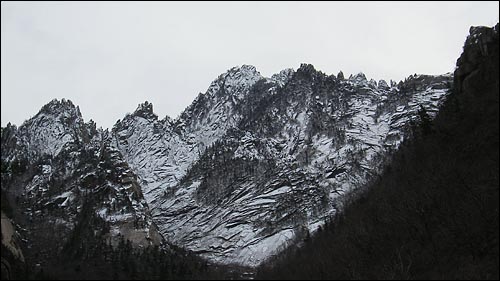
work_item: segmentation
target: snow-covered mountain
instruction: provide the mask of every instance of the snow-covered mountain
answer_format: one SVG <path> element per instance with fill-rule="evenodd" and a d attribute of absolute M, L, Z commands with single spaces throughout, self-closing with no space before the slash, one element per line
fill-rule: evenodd
<path fill-rule="evenodd" d="M 58 255 L 76 260 L 95 255 L 114 266 L 117 260 L 107 256 L 112 248 L 122 246 L 114 257 L 131 255 L 133 246 L 140 258 L 149 253 L 157 260 L 158 249 L 177 251 L 170 244 L 185 248 L 215 263 L 258 266 L 288 245 L 301 242 L 342 210 L 347 202 L 379 175 L 395 150 L 417 130 L 425 130 L 415 124 L 435 116 L 452 88 L 461 93 L 461 103 L 467 105 L 481 93 L 479 65 L 490 64 L 491 53 L 498 50 L 498 23 L 494 28 L 472 27 L 453 75 L 412 75 L 400 82 L 368 79 L 363 73 L 353 74 L 346 79 L 343 73 L 328 75 L 305 63 L 297 69 L 287 69 L 265 78 L 251 65 L 235 67 L 222 74 L 175 119 L 166 116 L 162 120 L 154 113 L 152 104 L 146 101 L 108 130 L 99 129 L 93 121 L 84 122 L 78 107 L 68 100 L 52 100 L 35 115 L 18 127 L 9 123 L 1 132 L 2 233 L 7 239 L 1 241 L 13 260 L 29 260 L 34 268 Z M 181 250 L 178 255 L 168 256 L 161 261 L 182 274 L 186 268 L 183 263 L 171 266 L 178 257 L 188 257 Z M 4 255 L 2 250 L 2 272 Z"/>
<path fill-rule="evenodd" d="M 187 169 L 196 161 L 205 149 L 225 134 L 228 129 L 236 127 L 243 116 L 235 111 L 235 105 L 240 103 L 249 92 L 251 86 L 263 77 L 251 66 L 244 66 L 240 68 L 234 68 L 222 75 L 212 83 L 205 94 L 200 94 L 190 106 L 175 121 L 167 117 L 160 121 L 153 112 L 151 103 L 146 102 L 138 106 L 137 110 L 120 121 L 113 128 L 114 141 L 134 170 L 141 174 L 141 182 L 145 187 L 144 193 L 149 202 L 153 202 L 169 188 L 175 186 L 186 173 Z"/>
<path fill-rule="evenodd" d="M 410 132 L 410 122 L 418 119 L 418 110 L 424 110 L 433 117 L 451 85 L 452 74 L 439 76 L 413 75 L 397 85 L 390 86 L 384 81 L 367 80 L 362 72 L 345 79 L 317 71 L 312 65 L 303 64 L 296 71 L 287 69 L 269 78 L 262 77 L 253 66 L 236 67 L 221 75 L 176 119 L 165 118 L 159 121 L 150 103 L 141 104 L 134 113 L 117 122 L 111 133 L 113 146 L 117 148 L 137 176 L 154 219 L 161 233 L 168 241 L 191 250 L 219 263 L 237 263 L 252 266 L 259 264 L 285 246 L 315 230 L 340 209 L 343 196 L 362 186 L 378 173 L 389 152 L 395 149 Z"/>
<path fill-rule="evenodd" d="M 80 227 L 97 227 L 89 224 L 89 220 L 101 224 L 98 228 L 112 245 L 116 245 L 122 236 L 131 241 L 137 246 L 160 245 L 162 238 L 156 229 L 146 201 L 136 180 L 136 176 L 122 157 L 120 151 L 111 145 L 107 132 L 97 128 L 92 120 L 85 124 L 79 110 L 70 100 L 52 101 L 46 105 L 32 118 L 23 123 L 19 128 L 9 125 L 2 129 L 2 188 L 24 216 L 16 217 L 24 232 L 24 238 L 29 247 L 43 247 L 42 252 L 60 252 L 62 248 Z M 87 217 L 82 214 L 92 214 Z"/>
<path fill-rule="evenodd" d="M 398 84 L 368 80 L 362 72 L 344 79 L 342 72 L 338 76 L 325 74 L 304 63 L 297 70 L 286 69 L 268 78 L 264 77 L 252 66 L 235 67 L 222 74 L 175 119 L 167 117 L 159 119 L 149 102 L 141 103 L 135 111 L 117 122 L 111 130 L 102 130 L 92 121 L 84 123 L 78 107 L 66 100 L 53 100 L 18 128 L 10 125 L 2 129 L 2 182 L 30 220 L 21 226 L 32 233 L 31 239 L 49 239 L 39 225 L 60 229 L 60 239 L 73 233 L 84 223 L 83 213 L 91 213 L 92 222 L 103 226 L 105 238 L 116 244 L 122 236 L 139 246 L 158 245 L 165 241 L 186 248 L 212 261 L 225 264 L 237 263 L 248 266 L 256 266 L 286 246 L 307 236 L 340 210 L 346 195 L 362 187 L 379 172 L 389 155 L 411 132 L 411 126 L 425 112 L 433 117 L 446 96 L 452 80 L 451 74 L 439 76 L 413 75 Z"/>

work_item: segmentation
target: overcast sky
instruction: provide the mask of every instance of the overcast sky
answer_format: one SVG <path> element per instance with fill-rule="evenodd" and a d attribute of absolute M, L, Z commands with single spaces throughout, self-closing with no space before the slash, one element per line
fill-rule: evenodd
<path fill-rule="evenodd" d="M 262 75 L 269 77 L 285 68 L 297 69 L 302 62 L 313 64 L 317 69 L 329 74 L 337 74 L 341 69 L 347 77 L 352 73 L 364 72 L 368 78 L 401 80 L 413 73 L 442 74 L 453 70 L 471 24 L 492 26 L 499 21 L 499 2 L 384 3 L 300 2 L 236 2 L 232 3 L 164 2 L 64 2 L 1 2 L 1 123 L 3 127 L 9 122 L 19 125 L 25 120 L 35 115 L 42 106 L 54 98 L 66 98 L 79 105 L 85 120 L 93 119 L 100 127 L 109 128 L 128 112 L 133 112 L 139 103 L 147 100 L 153 103 L 155 111 L 162 119 L 166 114 L 174 118 L 189 105 L 199 92 L 205 92 L 211 81 L 231 67 L 244 64 L 254 65 Z"/>

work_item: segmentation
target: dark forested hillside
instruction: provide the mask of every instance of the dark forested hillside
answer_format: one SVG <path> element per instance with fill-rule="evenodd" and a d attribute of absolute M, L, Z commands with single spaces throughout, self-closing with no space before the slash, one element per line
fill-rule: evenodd
<path fill-rule="evenodd" d="M 473 27 L 464 47 L 464 52 L 457 62 L 454 80 L 454 90 L 434 121 L 429 121 L 424 110 L 420 112 L 420 124 L 413 126 L 413 137 L 406 140 L 382 174 L 368 187 L 366 192 L 351 197 L 348 208 L 300 246 L 291 248 L 260 268 L 258 277 L 268 279 L 499 279 L 499 271 L 499 70 L 498 23 L 495 28 Z"/>

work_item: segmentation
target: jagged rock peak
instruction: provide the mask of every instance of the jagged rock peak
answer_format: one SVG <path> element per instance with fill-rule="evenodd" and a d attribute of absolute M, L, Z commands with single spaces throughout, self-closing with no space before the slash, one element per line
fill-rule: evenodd
<path fill-rule="evenodd" d="M 469 30 L 469 34 L 465 42 L 464 47 L 464 51 L 460 57 L 457 61 L 457 66 L 460 66 L 464 62 L 475 60 L 477 60 L 477 57 L 483 57 L 488 56 L 489 52 L 489 46 L 493 44 L 498 38 L 498 34 L 499 24 L 497 23 L 494 27 L 476 26 L 471 26 Z"/>
<path fill-rule="evenodd" d="M 364 73 L 360 72 L 358 74 L 352 75 L 350 76 L 349 80 L 353 80 L 361 82 L 362 81 L 367 81 L 367 79 Z"/>
<path fill-rule="evenodd" d="M 153 104 L 148 102 L 149 101 L 145 101 L 145 102 L 139 104 L 135 112 L 142 112 L 153 113 Z"/>
<path fill-rule="evenodd" d="M 224 96 L 240 96 L 254 84 L 258 81 L 264 78 L 256 69 L 254 66 L 248 65 L 243 65 L 234 67 L 222 74 L 215 80 L 211 84 L 207 90 L 207 94 L 211 96 L 213 95 Z"/>
<path fill-rule="evenodd" d="M 225 73 L 219 76 L 220 80 L 221 78 L 226 81 L 229 80 L 253 80 L 255 77 L 262 78 L 262 77 L 259 71 L 257 71 L 256 67 L 251 65 L 244 65 L 240 66 L 236 66 L 230 69 Z"/>
<path fill-rule="evenodd" d="M 248 65 L 244 64 L 240 66 L 236 66 L 230 69 L 229 72 L 240 72 L 255 73 L 259 73 L 256 68 L 256 67 L 252 65 Z"/>
<path fill-rule="evenodd" d="M 345 80 L 344 75 L 342 71 L 338 71 L 340 72 L 337 74 L 337 79 L 342 80 L 344 80 L 344 78 Z"/>
<path fill-rule="evenodd" d="M 295 79 L 305 79 L 306 81 L 313 82 L 313 84 L 316 79 L 321 79 L 326 77 L 326 75 L 322 72 L 318 70 L 311 64 L 306 63 L 302 63 L 295 73 L 294 78 Z"/>
<path fill-rule="evenodd" d="M 493 27 L 479 26 L 471 26 L 469 30 L 469 34 L 466 40 L 465 45 L 481 44 L 485 44 L 489 42 L 493 41 L 494 36 L 499 33 L 498 32 L 499 25 L 497 22 L 497 25 Z"/>
<path fill-rule="evenodd" d="M 298 72 L 308 73 L 312 73 L 316 72 L 316 70 L 312 64 L 302 63 L 297 71 Z"/>
<path fill-rule="evenodd" d="M 378 88 L 381 89 L 388 89 L 390 88 L 386 81 L 382 79 L 380 80 L 379 80 L 378 84 Z"/>
<path fill-rule="evenodd" d="M 219 75 L 217 79 L 212 82 L 212 84 L 216 84 L 220 81 L 225 81 L 225 80 L 238 78 L 245 77 L 256 77 L 254 76 L 262 77 L 259 71 L 257 71 L 256 67 L 251 65 L 242 65 L 240 66 L 235 66 L 231 68 L 225 72 Z"/>
<path fill-rule="evenodd" d="M 499 25 L 498 23 L 493 27 L 480 26 L 476 27 L 472 26 L 469 31 L 470 33 L 467 38 L 464 45 L 463 52 L 457 61 L 456 66 L 457 66 L 454 73 L 454 86 L 457 92 L 460 92 L 464 83 L 466 78 L 475 71 L 482 61 L 489 59 L 495 52 L 498 52 L 498 43 L 499 37 L 498 35 Z"/>
<path fill-rule="evenodd" d="M 281 70 L 279 73 L 273 74 L 270 79 L 276 82 L 281 86 L 282 86 L 287 83 L 290 78 L 292 77 L 295 72 L 293 68 L 288 68 Z"/>
<path fill-rule="evenodd" d="M 17 126 L 16 125 L 11 123 L 12 122 L 8 122 L 5 127 L 2 127 L 2 129 L 12 129 L 17 130 Z"/>
<path fill-rule="evenodd" d="M 153 119 L 157 120 L 159 118 L 158 117 L 153 111 L 153 104 L 148 102 L 148 101 L 143 102 L 145 103 L 140 103 L 137 108 L 133 114 L 134 116 L 138 116 L 142 117 L 146 119 Z"/>
<path fill-rule="evenodd" d="M 79 107 L 74 105 L 72 101 L 71 100 L 67 100 L 63 98 L 60 102 L 58 99 L 54 99 L 47 104 L 42 107 L 39 113 L 40 114 L 41 113 L 53 115 L 58 115 L 63 114 L 67 116 L 75 116 L 79 118 L 82 118 L 81 113 Z"/>
<path fill-rule="evenodd" d="M 54 156 L 58 155 L 61 151 L 69 149 L 77 143 L 86 142 L 89 140 L 89 135 L 80 111 L 79 107 L 74 105 L 72 101 L 65 99 L 54 99 L 43 106 L 35 116 L 25 121 L 18 129 L 16 133 L 18 140 L 17 144 L 19 149 L 24 150 L 24 155 L 31 161 L 42 155 L 49 155 Z"/>

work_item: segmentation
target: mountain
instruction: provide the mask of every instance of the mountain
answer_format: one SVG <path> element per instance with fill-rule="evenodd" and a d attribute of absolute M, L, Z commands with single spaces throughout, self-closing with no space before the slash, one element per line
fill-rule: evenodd
<path fill-rule="evenodd" d="M 146 101 L 108 130 L 98 129 L 93 121 L 85 123 L 78 107 L 68 100 L 53 100 L 19 127 L 9 124 L 1 132 L 2 188 L 2 209 L 8 204 L 7 212 L 19 234 L 20 243 L 27 259 L 46 261 L 57 252 L 71 259 L 101 255 L 103 250 L 124 249 L 126 240 L 137 251 L 133 263 L 145 267 L 139 260 L 152 249 L 162 248 L 163 253 L 182 253 L 175 257 L 188 256 L 173 245 L 184 248 L 214 264 L 256 267 L 271 259 L 289 246 L 299 244 L 347 209 L 352 199 L 370 190 L 369 186 L 380 179 L 402 145 L 418 137 L 424 130 L 426 134 L 434 132 L 432 122 L 453 90 L 465 92 L 476 84 L 478 60 L 492 52 L 497 29 L 474 28 L 467 41 L 464 53 L 454 74 L 433 75 L 413 74 L 400 83 L 369 80 L 362 72 L 345 78 L 343 73 L 328 75 L 307 64 L 302 64 L 297 70 L 287 69 L 265 78 L 251 65 L 235 67 L 222 74 L 175 119 L 166 116 L 162 120 L 154 112 L 152 104 Z M 470 105 L 474 104 L 474 95 L 469 95 Z"/>
<path fill-rule="evenodd" d="M 433 117 L 446 96 L 452 81 L 451 74 L 440 76 L 412 75 L 398 85 L 390 88 L 385 81 L 368 81 L 362 72 L 345 80 L 320 73 L 311 65 L 304 64 L 296 71 L 287 69 L 269 78 L 262 77 L 253 66 L 236 67 L 221 75 L 176 119 L 166 118 L 159 120 L 150 103 L 141 104 L 134 113 L 117 122 L 112 130 L 112 141 L 137 176 L 160 233 L 170 242 L 180 245 L 213 261 L 225 264 L 235 263 L 251 266 L 257 265 L 297 238 L 314 231 L 339 209 L 343 195 L 362 186 L 375 176 L 390 151 L 395 150 L 407 134 L 412 120 L 418 119 L 418 111 L 424 109 Z"/>
<path fill-rule="evenodd" d="M 77 221 L 78 211 L 88 203 L 88 192 L 99 198 L 95 206 L 85 206 L 93 209 L 101 218 L 110 223 L 111 232 L 120 233 L 130 240 L 135 240 L 139 243 L 148 244 L 147 238 L 153 237 L 153 243 L 159 243 L 154 230 L 148 208 L 141 191 L 135 180 L 135 176 L 121 156 L 106 140 L 106 132 L 96 128 L 94 122 L 84 123 L 79 108 L 74 106 L 71 101 L 64 100 L 53 100 L 42 108 L 39 113 L 18 128 L 9 126 L 2 131 L 2 137 L 8 138 L 2 148 L 2 161 L 18 164 L 19 168 L 11 165 L 5 174 L 7 185 L 22 186 L 22 188 L 12 189 L 12 196 L 29 212 L 29 220 L 35 226 L 52 224 L 54 228 L 71 229 Z M 54 209 L 64 210 L 64 216 L 58 216 L 55 223 L 47 210 Z M 14 176 L 26 167 L 29 168 L 21 178 Z M 65 238 L 66 232 L 62 231 L 61 235 Z"/>
<path fill-rule="evenodd" d="M 163 244 L 164 239 L 218 263 L 256 266 L 296 239 L 314 231 L 340 209 L 343 195 L 362 186 L 377 173 L 386 156 L 403 140 L 420 107 L 433 116 L 446 95 L 452 76 L 413 75 L 397 86 L 390 87 L 384 82 L 368 81 L 362 73 L 345 80 L 326 75 L 305 64 L 296 71 L 287 69 L 269 78 L 262 77 L 253 66 L 236 67 L 221 75 L 175 121 L 169 118 L 159 119 L 148 102 L 139 105 L 136 111 L 117 122 L 111 131 L 98 129 L 93 121 L 84 122 L 79 109 L 69 100 L 53 100 L 18 128 L 9 124 L 2 132 L 2 185 L 19 213 L 14 218 L 25 232 L 27 245 L 46 256 L 53 251 L 81 251 L 88 237 L 81 237 L 82 228 L 91 227 L 103 228 L 100 237 L 115 247 L 123 237 L 138 247 Z M 58 229 L 56 236 L 47 229 Z"/>
<path fill-rule="evenodd" d="M 246 65 L 233 68 L 221 75 L 176 119 L 159 119 L 148 102 L 139 105 L 135 112 L 118 121 L 111 131 L 97 129 L 95 122 L 84 123 L 79 108 L 66 100 L 53 100 L 18 128 L 10 124 L 2 130 L 2 161 L 4 167 L 3 180 L 10 197 L 23 212 L 26 223 L 23 227 L 34 241 L 45 240 L 59 252 L 63 247 L 58 241 L 63 241 L 89 220 L 98 220 L 106 229 L 105 239 L 115 246 L 122 236 L 137 246 L 160 245 L 163 237 L 169 242 L 186 248 L 217 263 L 256 266 L 296 239 L 316 230 L 328 218 L 340 210 L 343 196 L 367 183 L 376 174 L 390 151 L 395 150 L 408 133 L 410 123 L 417 118 L 421 108 L 433 116 L 446 96 L 452 77 L 448 75 L 440 76 L 412 75 L 399 85 L 390 87 L 383 81 L 368 81 L 362 72 L 345 80 L 320 73 L 311 65 L 304 64 L 296 71 L 287 69 L 269 78 L 262 77 L 255 67 Z M 60 229 L 59 236 L 46 237 L 48 227 Z"/>
<path fill-rule="evenodd" d="M 316 235 L 307 238 L 261 266 L 256 279 L 373 279 L 423 280 L 436 279 L 485 279 L 498 280 L 499 276 L 499 112 L 499 24 L 493 28 L 483 27 L 472 27 L 454 73 L 454 82 L 452 90 L 435 119 L 426 121 L 415 127 L 413 137 L 403 142 L 379 177 L 371 183 L 365 191 L 351 198 L 348 206 Z"/>
<path fill-rule="evenodd" d="M 36 260 L 49 260 L 56 253 L 65 253 L 78 256 L 87 255 L 105 242 L 116 247 L 123 237 L 138 246 L 161 245 L 162 238 L 153 222 L 149 209 L 133 173 L 118 151 L 111 146 L 106 136 L 107 132 L 97 129 L 94 122 L 84 123 L 78 107 L 74 106 L 72 102 L 64 99 L 52 101 L 43 107 L 37 115 L 22 124 L 19 128 L 9 125 L 2 129 L 2 197 L 6 197 L 15 212 L 12 212 L 25 246 L 31 254 L 36 253 Z M 100 239 L 94 239 L 96 234 Z"/>

